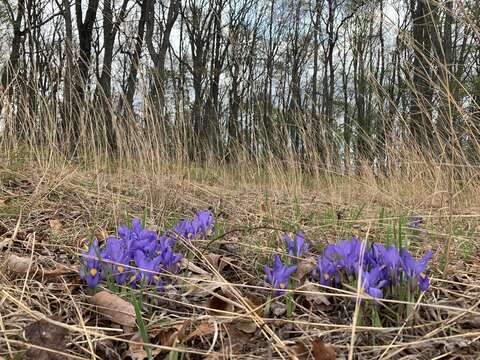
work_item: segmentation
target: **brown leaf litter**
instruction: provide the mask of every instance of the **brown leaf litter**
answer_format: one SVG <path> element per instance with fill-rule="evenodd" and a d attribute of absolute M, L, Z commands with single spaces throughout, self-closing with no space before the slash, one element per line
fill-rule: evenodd
<path fill-rule="evenodd" d="M 67 345 L 67 340 L 68 332 L 65 328 L 55 324 L 48 320 L 42 319 L 31 324 L 24 329 L 24 336 L 28 344 L 39 346 L 37 347 L 33 346 L 29 348 L 25 355 L 25 359 L 46 360 L 65 360 L 70 358 L 65 353 Z M 52 318 L 52 320 L 61 321 L 59 318 Z"/>
<path fill-rule="evenodd" d="M 106 291 L 100 291 L 88 300 L 90 303 L 96 306 L 97 311 L 103 316 L 113 322 L 128 328 L 136 328 L 136 319 L 134 306 L 129 302 L 116 295 Z"/>

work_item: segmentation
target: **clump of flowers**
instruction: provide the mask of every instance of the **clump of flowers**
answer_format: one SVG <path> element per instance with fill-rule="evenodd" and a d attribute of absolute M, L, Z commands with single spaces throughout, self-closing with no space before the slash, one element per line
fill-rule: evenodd
<path fill-rule="evenodd" d="M 284 235 L 283 238 L 289 256 L 293 256 L 299 258 L 307 254 L 309 250 L 309 245 L 305 241 L 304 233 L 302 231 L 298 231 L 293 239 L 287 234 Z"/>
<path fill-rule="evenodd" d="M 184 255 L 175 252 L 174 249 L 178 235 L 184 236 L 189 239 L 196 239 L 207 235 L 213 227 L 213 214 L 209 211 L 199 211 L 192 221 L 181 220 L 172 231 L 162 234 L 144 228 L 140 219 L 133 219 L 130 227 L 121 224 L 118 229 L 118 236 L 111 236 L 106 239 L 104 246 L 100 247 L 95 238 L 87 250 L 81 254 L 81 263 L 80 274 L 90 288 L 96 287 L 101 280 L 113 279 L 118 285 L 129 285 L 134 287 L 154 285 L 161 289 L 164 283 L 160 273 L 175 273 L 179 271 L 179 263 Z M 182 227 L 186 230 L 180 234 L 177 230 Z"/>
<path fill-rule="evenodd" d="M 289 280 L 291 275 L 297 270 L 297 266 L 294 265 L 290 266 L 283 264 L 281 260 L 279 255 L 275 255 L 274 262 L 272 269 L 266 265 L 264 267 L 264 271 L 266 275 L 268 281 L 276 291 L 278 293 L 282 293 L 282 290 L 288 288 Z"/>
<path fill-rule="evenodd" d="M 426 270 L 428 262 L 432 256 L 432 252 L 428 251 L 421 260 L 415 260 L 407 249 L 402 249 L 400 253 L 395 246 L 386 247 L 378 243 L 373 243 L 369 249 L 362 249 L 363 244 L 356 236 L 349 240 L 343 240 L 336 244 L 331 244 L 326 247 L 323 254 L 317 258 L 317 271 L 321 285 L 338 286 L 343 282 L 350 283 L 358 279 L 360 269 L 362 269 L 362 290 L 374 298 L 383 298 L 386 291 L 392 294 L 398 289 L 402 282 L 406 281 L 408 285 L 408 290 L 412 293 L 418 289 L 422 291 L 427 291 L 430 285 Z"/>
<path fill-rule="evenodd" d="M 173 232 L 177 235 L 182 237 L 188 240 L 192 240 L 208 236 L 212 233 L 214 226 L 214 217 L 212 211 L 208 210 L 204 211 L 198 211 L 192 219 L 181 219 L 179 223 L 174 227 Z"/>
<path fill-rule="evenodd" d="M 358 237 L 354 236 L 349 240 L 341 240 L 335 244 L 330 244 L 325 247 L 323 254 L 317 257 L 317 263 L 313 273 L 322 285 L 327 286 L 340 287 L 342 283 L 352 284 L 358 281 L 360 269 L 362 273 L 361 279 L 363 291 L 376 299 L 383 298 L 389 295 L 398 295 L 400 286 L 405 286 L 410 294 L 418 290 L 425 291 L 429 290 L 430 282 L 427 273 L 427 265 L 432 256 L 432 252 L 428 251 L 420 260 L 415 260 L 407 249 L 398 250 L 395 246 L 386 247 L 379 243 L 374 243 L 368 248 Z M 272 268 L 265 266 L 264 271 L 266 275 L 267 282 L 279 293 L 288 286 L 290 277 L 296 272 L 297 266 L 288 266 L 288 263 L 283 264 L 278 254 L 274 259 L 274 263 Z M 287 254 L 292 257 L 298 258 L 308 254 L 309 248 L 302 232 L 297 232 L 294 238 L 287 235 L 283 236 Z M 294 259 L 293 263 L 299 263 Z"/>
<path fill-rule="evenodd" d="M 288 286 L 290 277 L 296 272 L 298 266 L 294 265 L 283 264 L 279 255 L 275 255 L 274 260 L 273 267 L 271 268 L 265 264 L 264 269 L 267 282 L 275 289 L 276 294 L 281 294 Z M 286 251 L 289 257 L 294 259 L 289 263 L 298 263 L 300 258 L 307 255 L 309 251 L 309 244 L 305 241 L 305 237 L 303 231 L 298 231 L 292 239 L 289 234 L 284 234 L 282 238 L 284 242 Z"/>

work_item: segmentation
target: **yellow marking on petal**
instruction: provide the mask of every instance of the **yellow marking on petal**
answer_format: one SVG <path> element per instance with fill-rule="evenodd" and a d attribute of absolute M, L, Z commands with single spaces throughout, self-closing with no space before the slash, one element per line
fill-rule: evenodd
<path fill-rule="evenodd" d="M 117 269 L 119 273 L 123 273 L 125 269 L 124 268 L 124 267 L 120 265 L 120 266 L 117 267 Z"/>
<path fill-rule="evenodd" d="M 93 277 L 95 277 L 97 273 L 97 269 L 96 268 L 92 268 L 90 271 L 90 275 Z"/>
<path fill-rule="evenodd" d="M 324 275 L 324 279 L 327 280 L 329 280 L 330 277 L 328 273 L 325 273 Z"/>
<path fill-rule="evenodd" d="M 425 279 L 426 278 L 426 274 L 423 272 L 422 272 L 419 274 L 422 279 Z"/>
<path fill-rule="evenodd" d="M 279 286 L 280 289 L 285 289 L 286 287 L 287 286 L 283 283 L 280 283 Z"/>

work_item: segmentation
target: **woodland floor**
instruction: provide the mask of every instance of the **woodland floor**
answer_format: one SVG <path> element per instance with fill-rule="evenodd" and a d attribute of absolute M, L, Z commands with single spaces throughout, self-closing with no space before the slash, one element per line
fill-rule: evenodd
<path fill-rule="evenodd" d="M 261 185 L 230 183 L 184 176 L 149 177 L 141 174 L 81 170 L 78 166 L 50 167 L 46 164 L 26 162 L 0 168 L 0 359 L 141 359 L 147 356 L 138 328 L 118 324 L 119 318 L 132 309 L 116 308 L 113 315 L 92 304 L 92 295 L 79 277 L 79 252 L 95 236 L 101 240 L 116 232 L 116 226 L 127 217 L 146 217 L 148 228 L 164 229 L 184 215 L 190 216 L 195 210 L 211 208 L 216 216 L 217 233 L 208 240 L 183 245 L 189 261 L 173 283 L 161 293 L 143 294 L 142 319 L 149 339 L 148 348 L 155 359 L 268 359 L 272 358 L 359 359 L 480 359 L 480 211 L 475 208 L 450 207 L 440 198 L 394 195 L 357 184 L 340 188 L 287 190 Z M 273 304 L 271 314 L 266 318 L 264 308 L 269 291 L 264 281 L 263 266 L 282 245 L 282 231 L 290 231 L 302 228 L 316 255 L 328 243 L 355 235 L 375 241 L 403 239 L 418 257 L 430 248 L 435 252 L 430 268 L 431 289 L 409 304 L 415 309 L 407 319 L 395 312 L 402 304 L 381 300 L 382 326 L 372 326 L 367 317 L 355 322 L 355 289 L 334 290 L 307 283 L 294 293 L 295 308 L 290 318 L 280 300 Z M 420 230 L 412 230 L 404 226 L 412 213 L 425 218 Z M 123 291 L 118 295 L 128 300 L 130 293 Z M 447 258 L 445 249 L 450 241 L 450 251 Z"/>

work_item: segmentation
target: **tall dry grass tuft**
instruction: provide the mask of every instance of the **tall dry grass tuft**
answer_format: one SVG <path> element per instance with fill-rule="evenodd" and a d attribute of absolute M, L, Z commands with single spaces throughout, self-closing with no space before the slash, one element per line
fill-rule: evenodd
<path fill-rule="evenodd" d="M 148 130 L 144 124 L 153 121 L 148 110 L 140 121 L 132 115 L 126 119 L 113 119 L 113 129 L 117 143 L 116 153 L 111 152 L 102 115 L 95 106 L 89 105 L 79 118 L 80 132 L 78 142 L 72 143 L 72 138 L 59 127 L 60 117 L 49 99 L 42 99 L 41 111 L 33 114 L 24 109 L 2 108 L 5 127 L 0 137 L 0 147 L 4 163 L 15 162 L 21 159 L 34 161 L 41 166 L 61 166 L 66 163 L 80 166 L 86 169 L 96 169 L 111 173 L 134 172 L 152 178 L 166 175 L 221 184 L 257 184 L 285 193 L 301 191 L 305 189 L 316 189 L 326 193 L 339 193 L 348 187 L 353 191 L 400 198 L 421 199 L 422 205 L 444 206 L 446 193 L 451 193 L 454 200 L 472 204 L 478 199 L 479 165 L 476 160 L 480 155 L 480 148 L 475 141 L 469 149 L 457 147 L 452 139 L 458 136 L 456 132 L 450 135 L 450 139 L 438 140 L 438 148 L 428 149 L 413 142 L 410 136 L 402 135 L 394 138 L 383 149 L 387 155 L 382 169 L 377 158 L 372 162 L 358 157 L 354 152 L 346 153 L 321 159 L 317 152 L 318 144 L 313 143 L 311 135 L 305 131 L 300 131 L 304 145 L 303 153 L 299 154 L 289 143 L 290 139 L 284 129 L 277 129 L 272 141 L 283 150 L 280 157 L 277 149 L 271 149 L 255 155 L 244 145 L 232 145 L 228 150 L 229 156 L 228 160 L 210 151 L 201 161 L 189 157 L 188 150 L 189 134 L 182 129 L 186 122 L 179 118 L 174 126 L 175 131 L 164 129 Z M 477 139 L 476 129 L 464 111 L 465 128 L 469 137 Z M 408 125 L 395 119 L 396 127 L 392 132 L 397 132 Z M 343 149 L 346 145 L 337 138 L 337 147 Z M 329 144 L 321 144 L 326 148 L 330 148 Z M 349 167 L 345 166 L 347 158 Z"/>
<path fill-rule="evenodd" d="M 37 89 L 29 89 L 31 94 L 35 94 L 36 106 L 34 112 L 28 98 L 13 106 L 9 101 L 9 93 L 5 92 L 1 97 L 3 128 L 0 138 L 0 147 L 4 161 L 33 160 L 39 164 L 54 166 L 69 163 L 112 173 L 128 171 L 152 178 L 165 175 L 224 184 L 259 184 L 280 192 L 295 193 L 309 188 L 332 194 L 355 192 L 377 196 L 384 201 L 407 199 L 420 206 L 445 206 L 448 197 L 452 207 L 455 203 L 472 204 L 478 199 L 480 155 L 480 131 L 478 124 L 480 109 L 477 94 L 473 94 L 452 71 L 451 64 L 446 63 L 443 48 L 423 55 L 423 61 L 433 70 L 422 80 L 434 90 L 433 104 L 425 103 L 424 96 L 409 75 L 404 78 L 404 86 L 418 102 L 429 123 L 423 130 L 429 140 L 429 144 L 419 144 L 411 134 L 412 115 L 405 112 L 405 105 L 397 104 L 372 73 L 367 73 L 368 85 L 374 97 L 375 115 L 373 127 L 386 126 L 386 139 L 380 139 L 378 131 L 366 135 L 359 124 L 352 123 L 355 133 L 350 144 L 346 144 L 341 125 L 332 129 L 322 129 L 323 134 L 315 134 L 308 113 L 298 113 L 288 119 L 295 123 L 280 122 L 266 137 L 264 130 L 253 128 L 250 138 L 241 143 L 228 143 L 222 153 L 214 152 L 208 145 L 200 143 L 190 126 L 190 114 L 184 109 L 176 109 L 176 114 L 167 121 L 160 119 L 154 104 L 146 97 L 136 108 L 137 113 L 119 110 L 118 99 L 87 100 L 76 118 L 77 130 L 67 116 L 62 120 L 62 107 L 57 97 L 43 97 Z M 476 19 L 463 11 L 450 14 L 477 38 L 480 33 Z M 409 32 L 394 28 L 400 40 L 421 54 L 421 47 L 414 40 Z M 356 147 L 362 137 L 370 150 L 366 159 Z M 292 146 L 291 127 L 296 127 L 301 147 Z M 190 154 L 192 142 L 202 155 L 199 159 Z M 112 133 L 115 139 L 115 152 L 110 148 Z M 412 71 L 412 64 L 406 60 L 407 70 Z"/>

